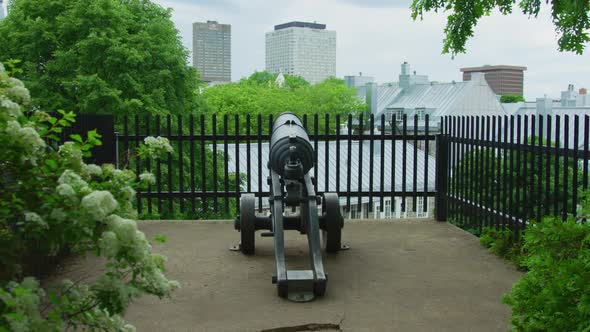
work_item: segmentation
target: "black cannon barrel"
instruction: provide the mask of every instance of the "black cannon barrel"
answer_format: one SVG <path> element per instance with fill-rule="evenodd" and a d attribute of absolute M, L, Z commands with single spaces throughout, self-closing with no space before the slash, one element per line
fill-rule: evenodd
<path fill-rule="evenodd" d="M 270 139 L 270 144 L 269 167 L 280 175 L 284 176 L 285 165 L 294 160 L 298 160 L 302 167 L 303 174 L 306 174 L 314 165 L 314 155 L 312 146 L 307 133 L 300 120 L 295 114 L 286 112 L 279 115 L 274 122 L 272 135 Z"/>

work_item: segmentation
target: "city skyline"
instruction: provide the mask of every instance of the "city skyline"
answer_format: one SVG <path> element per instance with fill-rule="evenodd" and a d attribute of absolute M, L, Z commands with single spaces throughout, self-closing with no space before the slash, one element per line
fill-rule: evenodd
<path fill-rule="evenodd" d="M 231 0 L 216 1 L 206 0 L 196 2 L 185 0 L 156 0 L 161 6 L 173 8 L 172 17 L 188 50 L 192 49 L 191 37 L 193 21 L 215 20 L 233 25 L 232 47 L 234 54 L 232 61 L 232 77 L 234 81 L 265 68 L 265 32 L 271 30 L 274 25 L 291 21 L 317 21 L 326 24 L 338 33 L 337 46 L 337 77 L 342 78 L 346 75 L 355 75 L 361 72 L 379 82 L 395 82 L 399 73 L 399 63 L 410 61 L 418 74 L 427 72 L 432 80 L 443 81 L 462 81 L 460 68 L 496 64 L 523 66 L 528 68 L 525 80 L 525 98 L 533 100 L 546 94 L 555 98 L 560 98 L 560 92 L 570 84 L 580 87 L 590 87 L 590 53 L 579 55 L 558 52 L 554 28 L 548 10 L 542 10 L 538 19 L 530 19 L 518 12 L 505 17 L 497 13 L 483 18 L 476 28 L 475 35 L 467 44 L 467 54 L 461 54 L 452 59 L 450 55 L 441 55 L 443 31 L 446 20 L 445 15 L 426 14 L 424 21 L 412 21 L 409 8 L 411 1 L 351 0 L 330 0 L 319 2 L 308 0 L 278 0 L 274 2 Z"/>

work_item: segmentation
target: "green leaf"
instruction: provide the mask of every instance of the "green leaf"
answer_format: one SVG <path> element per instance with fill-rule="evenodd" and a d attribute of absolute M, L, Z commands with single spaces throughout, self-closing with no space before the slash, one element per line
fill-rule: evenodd
<path fill-rule="evenodd" d="M 83 143 L 83 139 L 81 135 L 77 134 L 71 134 L 69 137 L 76 142 L 81 143 Z"/>
<path fill-rule="evenodd" d="M 45 163 L 49 168 L 53 169 L 57 169 L 58 165 L 58 164 L 55 160 L 51 159 L 47 159 Z"/>

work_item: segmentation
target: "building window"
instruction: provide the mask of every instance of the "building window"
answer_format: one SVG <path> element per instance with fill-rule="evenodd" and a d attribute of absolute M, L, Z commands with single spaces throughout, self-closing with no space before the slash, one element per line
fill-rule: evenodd
<path fill-rule="evenodd" d="M 428 214 L 428 212 L 424 212 L 424 203 L 425 205 L 424 198 L 422 197 L 418 197 L 417 200 L 416 213 L 416 217 L 421 218 L 426 218 Z M 426 207 L 427 209 L 428 202 L 427 200 L 426 203 Z"/>
<path fill-rule="evenodd" d="M 392 216 L 392 204 L 391 200 L 385 200 L 384 205 L 385 218 L 391 218 Z"/>
<path fill-rule="evenodd" d="M 389 113 L 389 117 L 388 115 L 389 121 L 391 121 L 393 120 L 393 116 L 395 116 L 395 118 L 396 122 L 400 122 L 403 120 L 404 110 L 403 108 L 393 108 L 395 109 L 390 109 L 388 113 Z"/>
<path fill-rule="evenodd" d="M 353 219 L 358 219 L 360 217 L 357 205 L 351 205 L 350 208 L 350 218 Z"/>
<path fill-rule="evenodd" d="M 425 116 L 426 112 L 425 108 L 417 108 L 415 113 L 417 116 L 419 121 L 423 121 L 425 120 Z"/>

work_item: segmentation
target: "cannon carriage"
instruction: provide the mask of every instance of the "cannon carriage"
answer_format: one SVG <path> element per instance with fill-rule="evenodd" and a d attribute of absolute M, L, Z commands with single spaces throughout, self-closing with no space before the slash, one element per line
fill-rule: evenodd
<path fill-rule="evenodd" d="M 315 193 L 313 178 L 309 172 L 314 166 L 314 151 L 306 131 L 298 117 L 291 113 L 283 113 L 275 120 L 270 140 L 269 159 L 270 216 L 256 216 L 255 211 L 255 195 L 251 193 L 242 194 L 240 200 L 240 213 L 235 222 L 235 227 L 240 233 L 240 251 L 247 255 L 255 254 L 255 233 L 259 230 L 267 230 L 261 236 L 274 236 L 274 248 L 276 271 L 271 281 L 276 284 L 279 296 L 295 301 L 310 301 L 316 296 L 324 296 L 327 284 L 327 275 L 324 270 L 321 250 L 331 253 L 336 253 L 342 249 L 341 238 L 343 223 L 343 218 L 340 212 L 338 195 L 334 193 L 325 193 L 320 196 Z M 307 236 L 311 266 L 311 270 L 287 270 L 285 263 L 284 230 L 296 230 Z M 291 211 L 287 215 L 284 211 Z M 321 212 L 317 206 L 321 206 Z"/>

